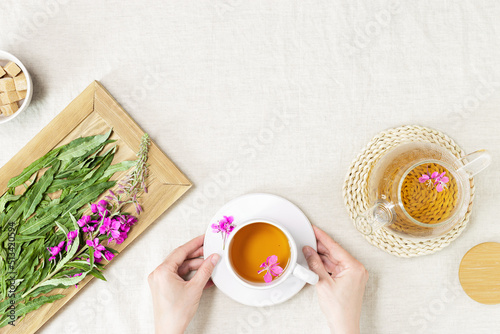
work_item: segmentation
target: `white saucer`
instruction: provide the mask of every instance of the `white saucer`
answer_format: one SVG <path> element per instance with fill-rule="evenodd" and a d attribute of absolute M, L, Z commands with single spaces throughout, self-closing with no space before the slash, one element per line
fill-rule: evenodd
<path fill-rule="evenodd" d="M 211 220 L 205 235 L 204 248 L 204 259 L 216 252 L 222 256 L 213 273 L 212 279 L 216 286 L 225 294 L 236 301 L 249 306 L 266 306 L 279 304 L 289 299 L 299 292 L 306 283 L 293 276 L 275 287 L 263 290 L 258 290 L 243 286 L 229 271 L 224 255 L 222 238 L 220 234 L 212 231 L 211 225 L 218 222 L 224 216 L 234 216 L 234 225 L 253 219 L 262 218 L 277 222 L 287 229 L 293 237 L 297 245 L 297 263 L 309 268 L 302 252 L 302 248 L 307 245 L 316 249 L 316 240 L 311 224 L 308 219 L 298 207 L 289 201 L 276 195 L 261 193 L 255 193 L 242 196 L 232 200 L 224 205 Z"/>

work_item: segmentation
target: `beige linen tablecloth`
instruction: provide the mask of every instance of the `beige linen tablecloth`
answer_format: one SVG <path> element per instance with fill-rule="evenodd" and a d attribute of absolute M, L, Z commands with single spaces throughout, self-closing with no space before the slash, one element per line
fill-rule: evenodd
<path fill-rule="evenodd" d="M 472 301 L 460 288 L 457 275 L 460 260 L 469 248 L 484 241 L 500 241 L 498 210 L 500 196 L 500 4 L 496 1 L 257 1 L 228 0 L 196 1 L 134 1 L 4 0 L 0 2 L 0 48 L 18 56 L 32 72 L 35 88 L 32 106 L 15 120 L 0 126 L 0 165 L 4 164 L 93 80 L 99 80 L 195 184 L 194 188 L 113 261 L 106 273 L 108 282 L 94 280 L 45 326 L 39 333 L 153 333 L 152 299 L 145 279 L 173 248 L 204 232 L 211 217 L 227 200 L 251 192 L 268 192 L 284 196 L 301 207 L 311 221 L 325 230 L 366 266 L 370 273 L 361 320 L 362 333 L 500 333 L 500 306 L 485 306 Z M 438 254 L 412 259 L 396 258 L 368 244 L 354 228 L 343 205 L 341 187 L 349 163 L 377 132 L 405 124 L 417 124 L 435 128 L 453 137 L 467 152 L 486 147 L 495 158 L 492 166 L 476 178 L 476 198 L 470 225 L 459 239 Z M 285 304 L 261 310 L 236 303 L 214 288 L 204 294 L 198 313 L 188 329 L 188 333 L 328 333 L 326 321 L 319 308 L 315 289 L 309 286 Z"/>

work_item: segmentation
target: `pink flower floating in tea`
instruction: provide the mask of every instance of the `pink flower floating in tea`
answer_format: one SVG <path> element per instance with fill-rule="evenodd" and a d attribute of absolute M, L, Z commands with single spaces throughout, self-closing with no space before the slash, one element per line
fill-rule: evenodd
<path fill-rule="evenodd" d="M 228 235 L 233 231 L 236 226 L 237 225 L 233 224 L 234 218 L 233 216 L 223 216 L 223 218 L 216 223 L 212 224 L 211 226 L 213 230 L 214 233 L 221 233 L 221 234 L 223 241 L 223 249 L 225 249 L 225 243 Z"/>
<path fill-rule="evenodd" d="M 265 262 L 260 265 L 260 267 L 265 269 L 258 270 L 258 274 L 259 274 L 265 271 L 267 271 L 265 275 L 264 276 L 264 282 L 269 283 L 273 280 L 273 276 L 278 276 L 283 272 L 283 268 L 279 266 L 278 258 L 276 255 L 272 255 L 267 258 Z"/>
<path fill-rule="evenodd" d="M 437 171 L 431 174 L 430 175 L 428 171 L 427 174 L 423 174 L 419 179 L 419 182 L 422 183 L 428 182 L 433 185 L 436 186 L 436 190 L 441 193 L 446 187 L 446 183 L 450 182 L 449 181 L 449 177 L 445 176 L 446 172 L 444 172 L 440 174 Z"/>

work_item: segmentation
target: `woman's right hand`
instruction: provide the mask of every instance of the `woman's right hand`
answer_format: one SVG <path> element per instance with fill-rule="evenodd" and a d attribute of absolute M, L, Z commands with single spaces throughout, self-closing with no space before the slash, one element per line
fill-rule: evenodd
<path fill-rule="evenodd" d="M 306 246 L 302 249 L 311 270 L 318 274 L 319 280 L 316 286 L 321 310 L 327 318 L 332 334 L 356 334 L 360 332 L 359 323 L 360 319 L 362 302 L 366 284 L 369 276 L 367 271 L 362 264 L 353 257 L 321 229 L 313 226 L 315 235 L 317 240 L 317 253 L 313 248 Z"/>

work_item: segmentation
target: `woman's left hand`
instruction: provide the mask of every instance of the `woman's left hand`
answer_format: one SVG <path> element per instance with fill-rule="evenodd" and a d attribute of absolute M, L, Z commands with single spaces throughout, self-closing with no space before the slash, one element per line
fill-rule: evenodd
<path fill-rule="evenodd" d="M 203 255 L 203 246 L 204 236 L 202 235 L 175 249 L 149 276 L 148 281 L 153 299 L 153 303 L 156 333 L 183 333 L 194 316 L 198 308 L 201 297 L 204 289 L 214 285 L 210 278 L 215 267 L 220 258 L 219 254 L 213 254 L 205 260 L 199 257 Z M 196 274 L 189 280 L 184 279 L 189 273 L 196 270 Z"/>

